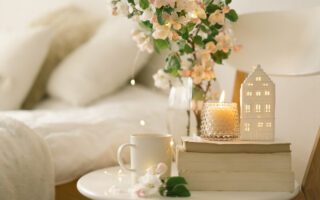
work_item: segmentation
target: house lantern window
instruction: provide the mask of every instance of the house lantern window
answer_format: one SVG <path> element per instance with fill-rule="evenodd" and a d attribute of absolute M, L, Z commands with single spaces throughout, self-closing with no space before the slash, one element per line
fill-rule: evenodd
<path fill-rule="evenodd" d="M 256 112 L 259 113 L 261 112 L 261 105 L 260 104 L 256 104 Z"/>
<path fill-rule="evenodd" d="M 260 91 L 256 91 L 256 96 L 261 96 L 261 92 Z"/>
<path fill-rule="evenodd" d="M 252 92 L 249 92 L 248 90 L 247 95 L 248 96 L 252 96 Z"/>
<path fill-rule="evenodd" d="M 248 86 L 253 86 L 253 83 L 249 82 L 251 83 L 248 83 Z"/>
<path fill-rule="evenodd" d="M 270 91 L 265 91 L 265 96 L 269 96 L 270 95 Z"/>
<path fill-rule="evenodd" d="M 263 83 L 263 86 L 267 87 L 268 85 L 268 83 Z"/>
<path fill-rule="evenodd" d="M 270 104 L 266 104 L 265 107 L 265 111 L 267 112 L 271 112 L 271 105 Z"/>
<path fill-rule="evenodd" d="M 245 123 L 244 126 L 246 132 L 249 132 L 250 130 L 250 123 Z"/>
<path fill-rule="evenodd" d="M 258 127 L 261 128 L 263 127 L 263 122 L 258 122 Z"/>
<path fill-rule="evenodd" d="M 261 81 L 261 76 L 257 76 L 256 79 L 256 81 Z"/>
<path fill-rule="evenodd" d="M 250 113 L 251 111 L 251 105 L 247 105 L 249 104 L 245 105 L 245 111 L 246 113 Z"/>
<path fill-rule="evenodd" d="M 266 125 L 266 127 L 270 128 L 272 125 L 272 123 L 271 122 L 267 122 Z"/>

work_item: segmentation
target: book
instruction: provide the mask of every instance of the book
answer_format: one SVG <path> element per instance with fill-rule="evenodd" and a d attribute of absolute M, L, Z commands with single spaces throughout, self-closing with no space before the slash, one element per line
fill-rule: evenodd
<path fill-rule="evenodd" d="M 294 174 L 291 168 L 291 152 L 265 153 L 210 153 L 188 152 L 186 150 L 183 146 L 179 145 L 177 146 L 176 159 L 178 172 L 179 176 L 184 177 L 188 183 L 188 188 L 192 190 L 209 191 L 213 190 L 218 191 L 262 191 L 285 192 L 290 192 L 294 190 Z"/>
<path fill-rule="evenodd" d="M 287 172 L 291 170 L 291 152 L 269 153 L 265 153 L 261 154 L 255 153 L 206 153 L 190 152 L 186 152 L 184 148 L 178 146 L 176 156 L 178 170 L 180 171 L 184 170 L 197 172 L 195 171 L 240 171 L 263 172 Z"/>
<path fill-rule="evenodd" d="M 278 141 L 261 141 L 257 142 L 249 141 L 239 141 L 241 140 L 233 141 L 215 141 L 205 140 L 199 137 L 191 137 L 183 136 L 182 141 L 183 145 L 187 152 L 213 153 L 270 153 L 287 152 L 291 152 L 290 147 L 290 143 L 286 142 Z"/>
<path fill-rule="evenodd" d="M 279 192 L 294 192 L 294 173 L 289 171 L 287 172 L 232 172 L 226 171 L 206 172 L 182 171 L 184 172 L 179 172 L 179 176 L 184 177 L 188 184 L 188 189 L 195 191 L 242 191 Z"/>

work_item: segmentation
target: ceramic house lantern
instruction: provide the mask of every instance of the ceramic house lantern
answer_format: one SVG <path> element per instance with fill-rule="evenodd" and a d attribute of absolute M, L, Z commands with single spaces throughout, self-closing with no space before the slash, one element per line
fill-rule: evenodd
<path fill-rule="evenodd" d="M 241 98 L 240 100 L 241 114 L 240 116 L 241 122 L 240 126 L 241 132 L 240 140 L 246 140 L 257 141 L 274 140 L 275 122 L 275 85 L 270 78 L 262 69 L 260 66 L 257 66 L 255 70 L 251 73 L 250 73 L 241 86 Z"/>

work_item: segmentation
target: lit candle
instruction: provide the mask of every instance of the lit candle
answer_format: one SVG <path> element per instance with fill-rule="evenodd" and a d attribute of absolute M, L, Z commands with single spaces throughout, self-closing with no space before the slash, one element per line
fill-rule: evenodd
<path fill-rule="evenodd" d="M 202 137 L 206 138 L 215 139 L 229 139 L 233 138 L 237 136 L 238 126 L 238 120 L 237 103 L 225 103 L 224 100 L 225 92 L 224 94 L 224 90 L 221 95 L 219 103 L 209 102 L 205 103 L 204 114 L 202 120 Z"/>

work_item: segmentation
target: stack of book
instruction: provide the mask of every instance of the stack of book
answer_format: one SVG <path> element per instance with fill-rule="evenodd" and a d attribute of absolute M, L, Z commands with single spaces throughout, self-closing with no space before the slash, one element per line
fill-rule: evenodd
<path fill-rule="evenodd" d="M 291 168 L 291 158 L 290 143 L 278 142 L 260 142 L 238 141 L 227 142 L 217 141 L 209 141 L 203 140 L 198 137 L 182 137 L 183 146 L 177 146 L 177 164 L 179 176 L 184 177 L 188 183 L 189 190 L 208 191 L 261 191 L 284 192 L 292 192 L 294 189 L 294 174 Z"/>

